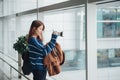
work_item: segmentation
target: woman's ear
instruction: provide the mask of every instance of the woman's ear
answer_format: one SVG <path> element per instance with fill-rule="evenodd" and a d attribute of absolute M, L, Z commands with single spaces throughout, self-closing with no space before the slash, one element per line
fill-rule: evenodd
<path fill-rule="evenodd" d="M 35 29 L 37 28 L 33 27 L 33 31 L 37 30 Z"/>
<path fill-rule="evenodd" d="M 33 27 L 33 31 L 37 30 L 35 29 L 37 28 Z"/>

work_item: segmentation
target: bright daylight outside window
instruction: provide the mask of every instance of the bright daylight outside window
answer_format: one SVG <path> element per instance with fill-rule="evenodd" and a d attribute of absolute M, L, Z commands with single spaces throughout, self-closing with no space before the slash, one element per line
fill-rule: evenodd
<path fill-rule="evenodd" d="M 97 58 L 98 56 L 98 68 L 107 67 L 120 66 L 120 55 L 119 50 L 120 52 L 120 47 L 116 48 L 115 49 L 114 44 L 115 46 L 118 44 L 115 44 L 115 39 L 116 41 L 119 37 L 120 39 L 120 6 L 116 6 L 114 7 L 98 8 L 97 13 L 97 35 L 98 39 L 107 39 L 108 41 L 112 39 L 112 37 L 114 41 L 113 42 L 114 46 L 113 44 L 113 47 L 109 48 L 109 46 L 104 49 L 98 49 Z M 106 46 L 108 45 L 107 43 Z"/>

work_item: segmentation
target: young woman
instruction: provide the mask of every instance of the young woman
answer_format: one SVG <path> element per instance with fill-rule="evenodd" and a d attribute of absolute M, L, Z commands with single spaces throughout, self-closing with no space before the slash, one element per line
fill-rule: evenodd
<path fill-rule="evenodd" d="M 42 32 L 43 32 L 45 28 L 44 24 L 40 21 L 38 20 L 34 20 L 31 25 L 29 32 L 28 41 L 29 53 L 29 57 L 31 65 L 33 70 L 32 71 L 33 75 L 33 79 L 36 80 L 46 80 L 46 75 L 47 71 L 46 68 L 43 63 L 43 60 L 46 55 L 50 53 L 55 46 L 56 40 L 58 36 L 59 33 L 55 31 L 52 33 L 52 36 L 50 42 L 46 45 L 43 44 L 43 37 Z"/>

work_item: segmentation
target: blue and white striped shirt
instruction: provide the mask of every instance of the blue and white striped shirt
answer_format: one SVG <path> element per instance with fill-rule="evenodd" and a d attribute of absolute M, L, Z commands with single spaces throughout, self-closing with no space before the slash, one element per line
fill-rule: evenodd
<path fill-rule="evenodd" d="M 39 39 L 32 37 L 30 37 L 28 41 L 29 53 L 29 58 L 33 69 L 37 69 L 41 70 L 45 69 L 45 67 L 43 63 L 43 60 L 46 55 L 50 53 L 55 46 L 56 41 L 57 37 L 57 35 L 53 34 L 52 33 L 52 37 L 50 41 L 47 45 L 44 45 Z"/>

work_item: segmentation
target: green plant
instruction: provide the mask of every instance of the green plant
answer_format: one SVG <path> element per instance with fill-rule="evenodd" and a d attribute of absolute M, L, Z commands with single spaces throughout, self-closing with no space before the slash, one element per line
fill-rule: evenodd
<path fill-rule="evenodd" d="M 27 52 L 28 50 L 28 49 L 27 36 L 26 34 L 26 36 L 22 36 L 18 37 L 18 41 L 17 39 L 16 43 L 13 44 L 13 48 L 19 53 L 22 54 Z"/>

